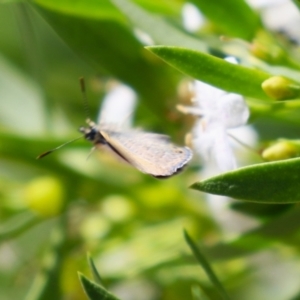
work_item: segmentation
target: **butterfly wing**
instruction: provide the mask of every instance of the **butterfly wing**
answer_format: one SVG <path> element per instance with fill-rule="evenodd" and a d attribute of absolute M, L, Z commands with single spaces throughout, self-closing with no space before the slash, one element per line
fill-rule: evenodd
<path fill-rule="evenodd" d="M 192 158 L 192 153 L 189 148 L 177 146 L 171 143 L 169 137 L 164 135 L 135 130 L 123 131 L 117 131 L 101 130 L 100 128 L 100 133 L 102 134 L 108 145 L 113 151 L 129 163 L 142 172 L 149 174 L 155 177 L 169 177 L 179 172 L 187 163 Z"/>

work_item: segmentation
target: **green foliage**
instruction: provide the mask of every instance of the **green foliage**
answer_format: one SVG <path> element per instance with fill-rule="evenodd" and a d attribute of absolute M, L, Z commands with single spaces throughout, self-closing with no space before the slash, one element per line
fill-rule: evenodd
<path fill-rule="evenodd" d="M 210 3 L 204 0 L 192 0 L 191 2 L 195 4 L 203 13 L 205 16 L 225 33 L 230 36 L 238 37 L 246 40 L 250 40 L 255 37 L 255 35 L 260 28 L 260 21 L 256 13 L 249 7 L 245 1 L 239 0 L 232 0 L 214 1 Z"/>
<path fill-rule="evenodd" d="M 300 158 L 295 158 L 277 162 L 264 163 L 243 168 L 216 176 L 192 185 L 192 188 L 209 193 L 227 196 L 247 201 L 265 203 L 273 203 L 282 204 L 299 202 L 300 196 L 299 190 L 297 185 L 300 179 Z"/>
<path fill-rule="evenodd" d="M 96 282 L 91 281 L 82 274 L 78 272 L 80 282 L 81 282 L 83 289 L 90 300 L 97 300 L 103 299 L 111 300 L 115 300 L 119 299 L 117 298 L 106 290 L 102 285 L 102 281 L 98 271 L 95 265 L 93 260 L 89 254 L 88 256 L 88 263 L 91 271 Z"/>
<path fill-rule="evenodd" d="M 267 28 L 264 14 L 244 1 L 166 0 L 77 0 L 29 0 L 24 2 L 1 1 L 0 20 L 0 300 L 29 299 L 108 299 L 171 300 L 192 299 L 276 299 L 299 299 L 299 230 L 300 226 L 299 189 L 300 66 L 299 44 L 291 42 L 298 37 L 284 29 L 281 33 Z M 197 156 L 198 145 L 194 145 L 194 159 L 183 172 L 169 179 L 160 181 L 115 160 L 112 156 L 101 151 L 90 152 L 92 145 L 82 139 L 66 146 L 41 160 L 35 160 L 38 155 L 77 137 L 76 128 L 83 124 L 86 117 L 94 119 L 104 98 L 120 83 L 130 86 L 136 94 L 137 106 L 134 112 L 120 121 L 120 125 L 133 118 L 135 127 L 169 135 L 172 141 L 182 145 L 186 134 L 194 129 L 195 120 L 176 111 L 177 104 L 188 105 L 193 97 L 186 87 L 186 81 L 199 80 L 226 91 L 243 95 L 250 110 L 249 126 L 256 136 L 256 142 L 246 141 L 255 151 L 240 147 L 237 157 L 242 168 L 212 176 L 211 164 Z M 204 25 L 189 32 L 182 19 L 183 8 L 191 5 L 205 16 Z M 85 76 L 91 117 L 84 112 L 78 79 Z M 197 122 L 205 129 L 209 125 L 202 108 L 196 107 Z M 86 252 L 90 253 L 88 261 L 93 281 L 81 274 L 89 272 L 85 259 Z M 181 228 L 187 228 L 194 240 L 185 232 L 185 238 L 192 251 L 187 250 Z M 216 139 L 217 153 L 224 151 L 223 139 Z M 222 59 L 228 56 L 235 56 L 240 64 L 232 64 Z M 126 98 L 123 93 L 115 106 L 116 114 Z M 299 6 L 299 1 L 294 1 L 295 13 Z M 212 194 L 235 198 L 230 200 Z"/>
<path fill-rule="evenodd" d="M 241 66 L 235 65 L 213 56 L 183 48 L 159 46 L 146 47 L 147 48 L 174 67 L 186 74 L 192 77 L 231 92 L 236 92 L 251 97 L 264 100 L 268 98 L 261 89 L 262 84 L 270 75 L 264 72 L 249 69 Z"/>
<path fill-rule="evenodd" d="M 186 47 L 203 51 L 207 51 L 207 45 L 202 41 L 192 36 L 188 35 L 181 30 L 175 26 L 166 21 L 164 17 L 157 14 L 152 14 L 148 12 L 141 7 L 134 4 L 134 2 L 126 0 L 111 0 L 128 18 L 133 24 L 146 33 L 154 40 L 156 44 L 163 44 L 176 46 L 180 46 L 184 45 Z M 175 13 L 180 15 L 180 9 Z"/>
<path fill-rule="evenodd" d="M 89 266 L 93 276 L 93 278 L 98 284 L 102 284 L 102 280 L 100 275 L 97 269 L 91 256 L 89 254 L 88 256 L 88 260 Z"/>
<path fill-rule="evenodd" d="M 220 282 L 218 278 L 215 274 L 213 270 L 205 257 L 201 252 L 192 239 L 186 231 L 184 231 L 184 236 L 186 241 L 200 265 L 202 266 L 206 273 L 209 278 L 219 293 L 221 298 L 226 300 L 230 299 L 221 283 Z"/>
<path fill-rule="evenodd" d="M 80 272 L 79 274 L 79 278 L 86 294 L 90 300 L 118 300 L 118 298 L 117 298 L 111 294 L 102 287 L 93 282 L 88 279 L 83 275 Z"/>

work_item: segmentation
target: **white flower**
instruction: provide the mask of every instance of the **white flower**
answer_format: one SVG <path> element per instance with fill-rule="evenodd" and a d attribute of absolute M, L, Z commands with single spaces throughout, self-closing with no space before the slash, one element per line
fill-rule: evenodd
<path fill-rule="evenodd" d="M 227 171 L 236 168 L 236 161 L 230 143 L 230 137 L 227 130 L 241 126 L 247 123 L 249 115 L 249 110 L 242 96 L 237 94 L 226 92 L 203 82 L 199 81 L 195 81 L 192 87 L 192 91 L 195 95 L 193 99 L 194 107 L 178 106 L 179 110 L 187 114 L 191 114 L 199 117 L 192 131 L 192 142 L 194 150 L 206 161 L 213 160 L 221 171 Z"/>
<path fill-rule="evenodd" d="M 299 32 L 300 17 L 299 10 L 296 5 L 293 1 L 287 0 L 247 0 L 250 6 L 259 11 L 261 16 L 262 20 L 266 27 L 272 30 L 282 32 L 287 34 L 291 39 L 295 41 L 299 44 L 300 42 L 300 30 Z"/>
<path fill-rule="evenodd" d="M 135 109 L 137 101 L 137 96 L 134 90 L 128 86 L 124 84 L 120 84 L 111 84 L 108 92 L 104 98 L 101 105 L 98 116 L 98 123 L 105 123 L 118 124 L 122 125 L 122 128 L 128 128 L 132 127 L 132 119 Z"/>
<path fill-rule="evenodd" d="M 203 15 L 195 5 L 191 3 L 187 2 L 183 4 L 182 11 L 182 16 L 183 26 L 187 31 L 191 32 L 195 32 L 197 31 L 204 25 L 205 19 Z"/>

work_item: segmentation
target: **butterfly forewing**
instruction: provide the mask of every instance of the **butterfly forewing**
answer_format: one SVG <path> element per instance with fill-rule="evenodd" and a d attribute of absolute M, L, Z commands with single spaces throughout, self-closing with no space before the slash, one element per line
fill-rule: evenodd
<path fill-rule="evenodd" d="M 105 130 L 100 128 L 100 132 L 106 141 L 109 147 L 129 163 L 141 171 L 156 177 L 169 177 L 179 172 L 187 163 L 192 158 L 192 153 L 189 148 L 177 146 L 171 143 L 168 136 L 153 133 L 149 133 L 137 130 L 120 131 L 110 130 Z"/>

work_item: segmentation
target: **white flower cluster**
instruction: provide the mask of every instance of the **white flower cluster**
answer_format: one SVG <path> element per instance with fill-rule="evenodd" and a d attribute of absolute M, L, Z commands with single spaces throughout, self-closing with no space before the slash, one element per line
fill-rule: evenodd
<path fill-rule="evenodd" d="M 192 142 L 194 150 L 206 161 L 214 160 L 221 171 L 228 171 L 236 168 L 236 161 L 230 143 L 230 137 L 228 134 L 228 129 L 236 128 L 243 125 L 247 122 L 249 115 L 249 110 L 247 105 L 242 96 L 234 93 L 229 93 L 208 84 L 195 80 L 191 88 L 195 98 L 192 99 L 194 106 L 189 107 L 179 105 L 178 108 L 181 112 L 199 117 L 192 131 Z M 226 60 L 236 64 L 234 57 L 227 57 Z"/>

